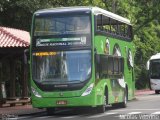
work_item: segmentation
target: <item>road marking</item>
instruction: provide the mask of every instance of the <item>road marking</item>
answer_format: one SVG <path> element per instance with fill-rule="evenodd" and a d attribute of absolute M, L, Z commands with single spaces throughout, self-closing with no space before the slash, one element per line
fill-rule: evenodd
<path fill-rule="evenodd" d="M 35 117 L 33 116 L 22 116 L 18 117 L 18 119 L 30 119 Z"/>
<path fill-rule="evenodd" d="M 97 118 L 109 115 L 117 114 L 115 113 L 101 113 L 103 114 L 94 115 L 86 118 Z"/>
<path fill-rule="evenodd" d="M 26 116 L 24 117 L 18 117 L 18 119 L 25 119 L 30 117 Z"/>
<path fill-rule="evenodd" d="M 60 117 L 61 118 L 70 119 L 78 117 L 78 115 L 74 116 L 72 116 Z"/>
<path fill-rule="evenodd" d="M 118 110 L 114 109 L 116 110 L 110 110 L 113 111 L 128 111 L 139 110 L 143 110 L 147 111 L 152 110 L 160 110 L 160 109 L 128 109 Z"/>
<path fill-rule="evenodd" d="M 159 115 L 158 114 L 160 115 L 160 111 L 158 111 L 151 114 Z"/>
<path fill-rule="evenodd" d="M 43 119 L 46 119 L 50 117 L 55 117 L 53 116 L 42 116 L 37 118 Z"/>
<path fill-rule="evenodd" d="M 141 112 L 132 112 L 128 113 L 129 115 L 138 114 L 143 113 Z"/>

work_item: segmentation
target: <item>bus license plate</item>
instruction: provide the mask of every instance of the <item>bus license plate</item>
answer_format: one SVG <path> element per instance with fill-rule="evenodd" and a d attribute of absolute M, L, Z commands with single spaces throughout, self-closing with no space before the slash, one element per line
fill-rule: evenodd
<path fill-rule="evenodd" d="M 63 100 L 59 100 L 61 101 L 56 101 L 56 104 L 59 105 L 66 105 L 67 103 L 67 101 Z"/>

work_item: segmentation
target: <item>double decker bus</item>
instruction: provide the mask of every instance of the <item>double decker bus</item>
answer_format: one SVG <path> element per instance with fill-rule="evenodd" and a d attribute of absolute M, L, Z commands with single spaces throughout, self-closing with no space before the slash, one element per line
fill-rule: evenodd
<path fill-rule="evenodd" d="M 40 10 L 34 13 L 33 18 L 31 36 L 31 44 L 30 48 L 31 66 L 30 65 L 31 73 L 31 98 L 33 107 L 40 108 L 46 108 L 48 114 L 53 114 L 57 108 L 66 107 L 90 107 L 95 109 L 99 112 L 104 112 L 106 108 L 106 105 L 117 105 L 122 107 L 126 107 L 127 101 L 134 98 L 135 83 L 134 78 L 134 65 L 133 61 L 134 55 L 134 45 L 132 41 L 132 27 L 130 21 L 127 19 L 97 7 L 61 7 L 63 8 L 48 9 Z"/>
<path fill-rule="evenodd" d="M 159 94 L 160 92 L 160 53 L 158 53 L 156 54 L 151 56 L 147 63 L 147 67 L 149 78 L 149 85 L 151 90 L 155 90 L 155 94 Z"/>

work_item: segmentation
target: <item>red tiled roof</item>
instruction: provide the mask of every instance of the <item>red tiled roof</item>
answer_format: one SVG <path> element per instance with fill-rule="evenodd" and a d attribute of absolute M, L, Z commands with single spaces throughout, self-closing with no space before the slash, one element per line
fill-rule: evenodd
<path fill-rule="evenodd" d="M 28 47 L 30 44 L 30 36 L 28 32 L 21 30 L 11 28 L 5 27 L 0 27 L 0 48 L 9 47 Z"/>

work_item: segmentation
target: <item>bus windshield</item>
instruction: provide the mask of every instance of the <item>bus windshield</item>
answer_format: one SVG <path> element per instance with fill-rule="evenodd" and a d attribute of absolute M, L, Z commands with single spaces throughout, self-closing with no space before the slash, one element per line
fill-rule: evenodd
<path fill-rule="evenodd" d="M 58 15 L 54 14 L 51 16 L 37 16 L 35 19 L 35 25 L 34 32 L 34 36 L 42 36 L 55 35 L 72 34 L 86 34 L 90 33 L 90 23 L 89 16 L 85 15 L 74 16 L 68 15 Z"/>
<path fill-rule="evenodd" d="M 39 52 L 33 53 L 33 57 L 32 61 L 33 65 L 33 80 L 34 80 L 39 83 L 44 84 L 62 84 L 75 83 L 79 83 L 84 81 L 90 78 L 91 74 L 91 51 L 89 50 L 81 50 L 77 51 L 69 51 L 51 52 Z"/>
<path fill-rule="evenodd" d="M 154 79 L 160 79 L 160 60 L 152 60 L 151 63 L 151 67 L 150 65 L 151 69 L 151 78 Z"/>

